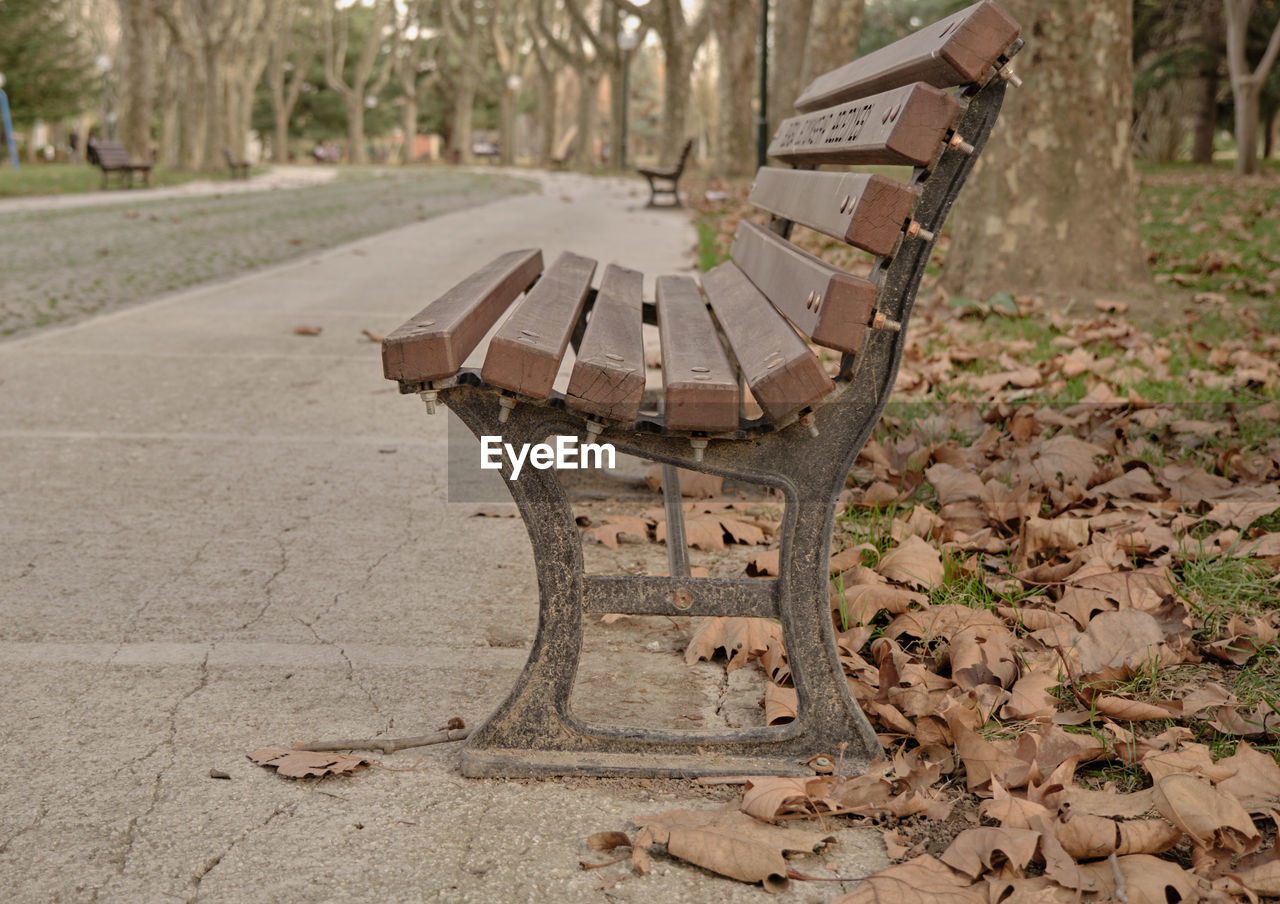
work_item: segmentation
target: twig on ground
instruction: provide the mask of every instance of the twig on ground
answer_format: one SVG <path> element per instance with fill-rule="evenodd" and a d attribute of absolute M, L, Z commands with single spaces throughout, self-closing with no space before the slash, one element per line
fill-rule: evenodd
<path fill-rule="evenodd" d="M 1108 857 L 1108 861 L 1112 871 L 1115 885 L 1114 898 L 1123 904 L 1125 904 L 1129 901 L 1126 884 L 1122 873 L 1119 867 L 1116 855 L 1113 851 Z"/>
<path fill-rule="evenodd" d="M 631 859 L 632 854 L 628 853 L 614 859 L 598 864 L 592 864 L 585 861 L 580 861 L 580 866 L 583 871 L 587 871 L 594 870 L 610 866 L 623 861 Z"/>
<path fill-rule="evenodd" d="M 319 752 L 350 750 L 378 750 L 384 753 L 391 753 L 405 749 L 468 739 L 472 729 L 458 729 L 437 732 L 427 735 L 413 737 L 380 739 L 376 738 L 329 741 L 293 745 L 293 749 L 304 751 Z"/>

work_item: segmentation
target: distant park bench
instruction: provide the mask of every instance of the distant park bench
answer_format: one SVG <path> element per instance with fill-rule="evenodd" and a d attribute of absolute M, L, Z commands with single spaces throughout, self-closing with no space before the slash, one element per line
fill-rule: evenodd
<path fill-rule="evenodd" d="M 689 139 L 685 142 L 676 164 L 668 167 L 638 168 L 637 172 L 648 180 L 650 191 L 650 198 L 647 206 L 671 206 L 678 207 L 682 206 L 678 192 L 678 183 L 685 168 L 693 146 L 693 140 Z M 659 194 L 670 194 L 673 200 L 670 205 L 658 205 L 656 201 Z M 670 188 L 659 187 L 658 183 L 670 183 Z"/>
<path fill-rule="evenodd" d="M 143 173 L 144 183 L 149 188 L 152 163 L 133 161 L 122 143 L 92 139 L 88 142 L 88 156 L 89 162 L 99 167 L 102 172 L 102 188 L 108 188 L 108 178 L 111 173 L 119 173 L 119 182 L 123 186 L 127 178 L 129 187 L 133 187 L 135 173 Z"/>
<path fill-rule="evenodd" d="M 728 261 L 701 276 L 658 276 L 655 301 L 643 299 L 643 274 L 611 263 L 595 288 L 596 261 L 564 252 L 544 270 L 539 249 L 509 251 L 455 286 L 383 340 L 383 373 L 406 393 L 420 393 L 430 413 L 442 401 L 478 436 L 499 436 L 507 444 L 541 444 L 550 435 L 582 436 L 662 465 L 669 575 L 587 575 L 573 510 L 554 470 L 525 469 L 515 480 L 509 460 L 501 471 L 527 525 L 541 594 L 538 626 L 527 664 L 508 697 L 471 736 L 461 756 L 466 776 L 567 774 L 704 775 L 806 774 L 810 757 L 863 766 L 882 751 L 850 688 L 837 653 L 831 609 L 829 563 L 836 503 L 854 463 L 893 390 L 911 310 L 936 237 L 996 122 L 1012 72 L 1007 62 L 1022 46 L 1019 26 L 993 2 L 984 0 L 881 50 L 819 77 L 797 99 L 799 114 L 781 123 L 768 151 L 773 160 L 796 168 L 762 167 L 749 199 L 772 218 L 768 228 L 742 219 Z M 669 616 L 740 616 L 779 619 L 798 703 L 795 721 L 785 725 L 717 731 L 675 731 L 593 724 L 575 716 L 569 702 L 581 653 L 584 620 L 609 613 Z M 785 501 L 777 578 L 691 577 L 677 466 L 774 488 Z M 798 248 L 787 240 L 797 222 L 875 256 L 869 279 L 853 276 Z M 659 410 L 646 410 L 642 323 L 658 326 L 663 376 Z M 912 167 L 906 182 L 871 173 L 811 170 L 817 164 Z M 842 356 L 834 378 L 801 334 Z M 479 368 L 461 366 L 498 322 Z M 556 382 L 568 346 L 576 353 L 566 384 Z M 745 384 L 763 415 L 747 417 Z"/>
<path fill-rule="evenodd" d="M 224 147 L 224 154 L 230 173 L 232 179 L 238 178 L 247 179 L 249 178 L 250 163 L 236 158 L 230 147 Z"/>

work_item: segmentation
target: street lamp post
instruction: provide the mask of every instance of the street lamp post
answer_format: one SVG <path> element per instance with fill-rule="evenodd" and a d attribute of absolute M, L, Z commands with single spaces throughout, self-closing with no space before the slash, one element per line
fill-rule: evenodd
<path fill-rule="evenodd" d="M 627 153 L 629 126 L 629 75 L 632 53 L 638 44 L 638 35 L 633 31 L 623 29 L 619 31 L 617 37 L 618 48 L 623 52 L 621 128 L 620 133 L 620 146 L 618 153 L 619 169 L 624 171 L 627 167 Z"/>
<path fill-rule="evenodd" d="M 5 82 L 4 74 L 0 73 L 0 117 L 3 121 L 4 136 L 11 163 L 15 172 L 20 169 L 16 145 L 13 133 L 11 117 L 7 96 L 3 89 Z"/>

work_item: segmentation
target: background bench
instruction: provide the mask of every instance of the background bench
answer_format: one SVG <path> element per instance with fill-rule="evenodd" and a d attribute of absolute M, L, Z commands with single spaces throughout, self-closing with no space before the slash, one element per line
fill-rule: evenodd
<path fill-rule="evenodd" d="M 230 147 L 224 147 L 223 151 L 230 173 L 232 179 L 238 178 L 247 179 L 249 178 L 250 163 L 236 158 Z"/>
<path fill-rule="evenodd" d="M 129 187 L 133 187 L 135 174 L 140 173 L 144 176 L 144 184 L 149 188 L 152 163 L 132 160 L 122 143 L 92 139 L 88 143 L 88 154 L 90 162 L 98 166 L 102 172 L 102 188 L 108 188 L 108 176 L 113 173 L 119 174 L 119 181 L 122 186 L 127 182 Z"/>
<path fill-rule="evenodd" d="M 693 140 L 688 138 L 683 147 L 675 166 L 650 168 L 638 168 L 637 172 L 648 180 L 651 195 L 647 206 L 682 206 L 678 193 L 678 182 L 685 168 L 693 146 Z M 656 200 L 659 194 L 671 194 L 672 201 L 671 205 L 657 205 Z M 657 183 L 669 183 L 670 187 L 661 186 Z"/>
<path fill-rule="evenodd" d="M 937 234 L 1000 113 L 1010 57 L 1021 47 L 1018 26 L 993 2 L 981 2 L 814 81 L 798 99 L 799 114 L 781 123 L 768 152 L 782 164 L 900 165 L 912 168 L 904 183 L 880 175 L 764 167 L 759 172 L 749 198 L 771 217 L 768 227 L 742 221 L 729 260 L 702 276 L 660 276 L 652 303 L 642 297 L 642 274 L 566 252 L 546 266 L 538 249 L 508 252 L 470 276 L 387 337 L 383 344 L 384 374 L 434 407 L 443 400 L 476 435 L 502 435 L 506 443 L 540 443 L 550 434 L 587 435 L 663 465 L 669 541 L 668 577 L 584 575 L 581 543 L 568 500 L 553 471 L 502 472 L 532 538 L 541 596 L 538 631 L 526 667 L 507 699 L 473 734 L 462 754 L 467 775 L 608 774 L 684 775 L 804 773 L 803 761 L 819 753 L 863 764 L 881 751 L 875 735 L 852 695 L 836 652 L 828 595 L 834 501 L 892 391 L 914 298 Z M 778 618 L 799 702 L 796 720 L 786 726 L 719 732 L 677 732 L 587 724 L 568 709 L 585 618 L 606 613 Z M 676 465 L 775 488 L 785 501 L 777 579 L 692 578 L 689 570 Z M 876 256 L 869 278 L 851 276 L 788 242 L 793 223 L 802 223 Z M 659 410 L 645 410 L 642 323 L 659 326 L 663 380 Z M 460 366 L 507 310 L 477 369 Z M 842 355 L 833 376 L 800 334 Z M 556 376 L 570 346 L 576 351 L 567 384 L 557 390 Z M 757 419 L 742 416 L 746 389 L 763 410 Z"/>

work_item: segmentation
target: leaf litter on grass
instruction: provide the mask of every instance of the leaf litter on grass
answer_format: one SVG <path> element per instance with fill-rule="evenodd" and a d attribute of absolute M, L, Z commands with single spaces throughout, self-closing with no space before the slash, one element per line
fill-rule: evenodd
<path fill-rule="evenodd" d="M 1280 894 L 1280 666 L 1280 491 L 1280 342 L 1245 312 L 1235 333 L 1209 345 L 1190 325 L 1157 337 L 1134 326 L 1115 303 L 1097 304 L 1078 321 L 1053 313 L 1023 341 L 992 337 L 934 297 L 913 322 L 893 404 L 857 462 L 842 500 L 832 558 L 831 611 L 848 685 L 886 747 L 886 756 L 859 776 L 751 777 L 739 808 L 758 824 L 874 824 L 882 827 L 899 864 L 866 879 L 840 902 L 949 898 L 963 901 L 1242 900 Z M 686 660 L 724 657 L 728 668 L 760 667 L 768 724 L 794 719 L 796 703 L 780 629 L 772 619 L 709 619 L 689 642 Z M 711 521 L 708 545 L 748 542 L 757 547 L 744 572 L 767 579 L 779 573 L 772 518 L 757 519 L 764 536 L 737 539 L 727 519 L 751 505 L 714 494 L 687 507 L 686 517 Z M 1011 299 L 1019 313 L 1042 308 L 1037 299 Z"/>

